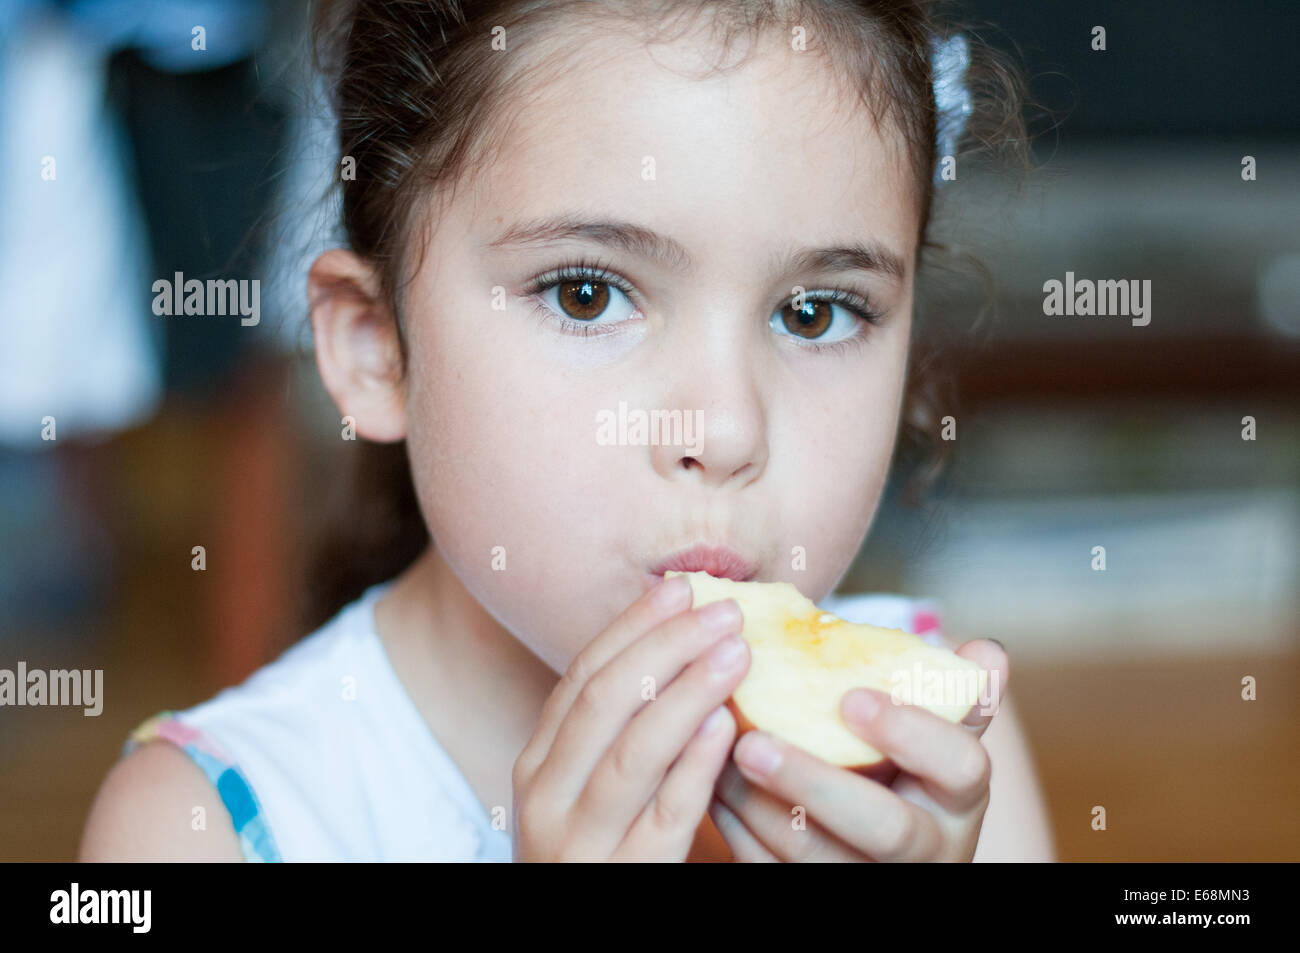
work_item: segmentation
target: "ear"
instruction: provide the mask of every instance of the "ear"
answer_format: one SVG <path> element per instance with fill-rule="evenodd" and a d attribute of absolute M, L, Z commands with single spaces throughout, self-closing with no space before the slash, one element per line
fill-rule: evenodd
<path fill-rule="evenodd" d="M 396 318 L 382 298 L 378 274 L 371 265 L 350 250 L 332 249 L 317 257 L 308 274 L 308 293 L 317 364 L 326 388 L 341 414 L 355 418 L 357 434 L 377 442 L 397 442 L 406 436 L 404 377 Z"/>

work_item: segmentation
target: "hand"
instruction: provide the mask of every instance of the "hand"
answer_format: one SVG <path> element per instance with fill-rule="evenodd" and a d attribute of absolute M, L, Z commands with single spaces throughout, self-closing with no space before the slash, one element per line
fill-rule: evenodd
<path fill-rule="evenodd" d="M 715 781 L 734 742 L 736 723 L 723 704 L 749 669 L 749 647 L 739 636 L 744 620 L 735 600 L 728 599 L 691 611 L 692 591 L 684 576 L 663 581 L 635 602 L 580 652 L 548 698 L 532 738 L 516 760 L 513 773 L 515 861 L 595 861 L 600 860 L 685 861 L 706 812 Z M 646 701 L 641 694 L 648 676 L 658 699 Z"/>
<path fill-rule="evenodd" d="M 990 705 L 978 704 L 961 724 L 951 723 L 922 708 L 894 703 L 889 694 L 860 688 L 846 694 L 841 705 L 842 718 L 853 732 L 886 755 L 888 761 L 872 769 L 870 778 L 836 766 L 759 731 L 748 731 L 737 743 L 734 757 L 721 774 L 708 812 L 738 861 L 969 861 L 973 858 L 989 797 L 990 759 L 980 739 L 1005 695 L 1009 664 L 1005 651 L 994 641 L 979 640 L 962 645 L 956 652 L 989 672 Z M 749 759 L 763 754 L 768 741 L 778 758 L 770 770 L 761 772 L 747 765 Z M 877 701 L 874 716 L 858 704 L 864 695 Z M 795 805 L 806 809 L 806 827 L 796 825 Z"/>

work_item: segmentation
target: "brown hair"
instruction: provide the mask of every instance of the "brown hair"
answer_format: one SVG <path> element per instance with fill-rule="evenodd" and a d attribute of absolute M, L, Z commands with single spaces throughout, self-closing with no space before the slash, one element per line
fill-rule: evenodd
<path fill-rule="evenodd" d="M 929 238 L 936 156 L 936 118 L 929 43 L 959 29 L 926 0 L 733 0 L 668 0 L 652 5 L 624 0 L 440 0 L 338 0 L 317 4 L 314 20 L 314 63 L 328 79 L 338 120 L 340 156 L 354 159 L 356 179 L 341 181 L 343 225 L 351 249 L 378 267 L 383 292 L 397 318 L 403 361 L 407 352 L 402 326 L 403 290 L 424 252 L 410 247 L 439 200 L 453 194 L 462 174 L 488 158 L 524 97 L 515 94 L 524 80 L 536 81 L 538 70 L 554 69 L 573 28 L 591 24 L 635 26 L 649 42 L 654 25 L 659 39 L 674 25 L 689 28 L 702 13 L 727 50 L 739 35 L 802 26 L 810 48 L 826 37 L 825 51 L 857 85 L 857 94 L 878 119 L 892 123 L 902 134 L 920 201 L 920 246 L 930 254 L 944 249 Z M 359 442 L 345 507 L 317 548 L 311 563 L 306 624 L 313 629 L 368 586 L 400 572 L 430 542 L 412 485 L 405 446 Z M 982 154 L 1026 156 L 1017 75 L 992 48 L 971 38 L 971 65 L 965 78 L 974 100 L 963 140 Z M 932 464 L 919 470 L 921 484 L 929 485 L 946 453 L 946 444 L 936 439 L 933 373 L 917 374 L 917 362 L 933 361 L 934 350 L 918 350 L 910 372 L 900 435 L 900 458 L 916 460 L 918 448 L 931 447 Z M 495 56 L 489 44 L 503 30 L 509 50 L 538 55 Z"/>

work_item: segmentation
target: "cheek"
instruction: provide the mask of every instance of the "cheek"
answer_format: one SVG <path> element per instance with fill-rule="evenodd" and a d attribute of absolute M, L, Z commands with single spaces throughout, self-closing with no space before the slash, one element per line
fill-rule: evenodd
<path fill-rule="evenodd" d="M 477 339 L 452 327 L 411 340 L 408 441 L 417 492 L 430 531 L 441 553 L 469 591 L 496 619 L 559 671 L 576 649 L 569 646 L 575 632 L 594 633 L 596 620 L 584 619 L 580 580 L 597 576 L 599 553 L 592 543 L 602 528 L 614 524 L 619 501 L 610 453 L 596 442 L 595 414 L 600 398 L 584 392 L 580 381 L 540 370 L 536 353 L 511 341 Z M 563 618 L 563 627 L 549 623 Z"/>
<path fill-rule="evenodd" d="M 791 545 L 802 546 L 807 554 L 808 573 L 794 573 L 789 577 L 814 600 L 828 593 L 851 562 L 869 530 L 888 476 L 895 443 L 905 375 L 906 339 L 892 338 L 870 343 L 881 345 L 861 360 L 847 360 L 819 375 L 806 375 L 810 383 L 797 398 L 784 402 L 789 411 L 783 419 L 784 440 L 773 447 L 774 482 L 779 485 L 782 522 L 791 534 Z"/>

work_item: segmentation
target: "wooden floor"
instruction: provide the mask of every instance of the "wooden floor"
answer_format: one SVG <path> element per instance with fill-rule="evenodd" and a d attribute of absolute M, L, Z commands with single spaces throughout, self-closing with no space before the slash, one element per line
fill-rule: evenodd
<path fill-rule="evenodd" d="M 1160 659 L 1018 670 L 1011 677 L 1050 803 L 1060 859 L 1072 861 L 1300 861 L 1300 654 L 1278 657 L 1222 657 L 1193 660 Z M 1242 701 L 1242 677 L 1255 675 L 1258 700 Z M 1106 808 L 1106 831 L 1092 830 L 1094 807 Z"/>

